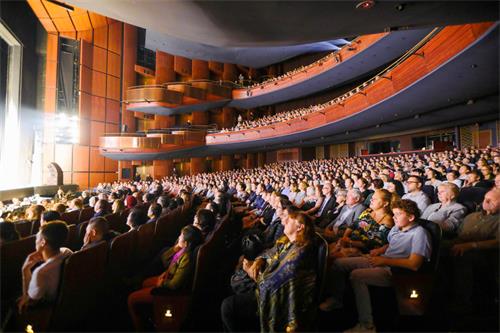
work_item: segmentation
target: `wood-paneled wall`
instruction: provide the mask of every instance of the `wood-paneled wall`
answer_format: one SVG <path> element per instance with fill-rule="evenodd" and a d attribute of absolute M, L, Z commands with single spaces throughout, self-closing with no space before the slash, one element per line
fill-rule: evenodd
<path fill-rule="evenodd" d="M 56 111 L 57 73 L 58 55 L 58 41 L 60 36 L 80 40 L 79 87 L 79 121 L 80 139 L 78 144 L 55 144 L 54 133 L 48 129 L 52 126 L 45 126 L 44 165 L 55 161 L 63 168 L 65 183 L 76 183 L 83 189 L 94 187 L 101 182 L 111 182 L 117 179 L 118 162 L 104 157 L 99 153 L 99 137 L 107 133 L 118 133 L 120 129 L 120 104 L 122 88 L 122 57 L 128 61 L 127 66 L 136 64 L 136 42 L 135 27 L 126 25 L 128 41 L 124 54 L 122 54 L 124 24 L 92 12 L 77 8 L 71 13 L 61 7 L 43 0 L 29 0 L 28 2 L 42 24 L 48 32 L 46 69 L 45 100 L 44 110 L 47 115 L 53 115 Z M 134 123 L 129 119 L 126 122 L 133 131 Z M 48 116 L 46 121 L 51 121 L 52 117 Z"/>

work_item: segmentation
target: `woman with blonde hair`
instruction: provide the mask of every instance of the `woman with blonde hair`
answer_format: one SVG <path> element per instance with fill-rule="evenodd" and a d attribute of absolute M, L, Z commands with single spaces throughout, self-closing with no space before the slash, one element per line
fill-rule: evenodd
<path fill-rule="evenodd" d="M 125 205 L 123 200 L 121 199 L 115 199 L 112 205 L 112 213 L 115 214 L 121 215 L 125 210 Z"/>
<path fill-rule="evenodd" d="M 384 245 L 388 242 L 387 237 L 394 224 L 391 208 L 391 204 L 398 196 L 384 189 L 376 189 L 371 199 L 370 207 L 363 212 L 351 227 L 347 228 L 342 238 L 336 244 L 332 244 L 330 256 L 336 258 L 350 256 L 357 256 Z"/>

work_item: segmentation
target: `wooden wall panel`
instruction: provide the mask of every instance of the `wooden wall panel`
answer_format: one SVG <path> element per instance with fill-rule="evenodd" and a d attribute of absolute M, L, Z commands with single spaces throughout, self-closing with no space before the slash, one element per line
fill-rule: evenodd
<path fill-rule="evenodd" d="M 106 97 L 106 74 L 101 72 L 96 71 L 92 71 L 92 85 L 91 94 L 95 96 Z"/>
<path fill-rule="evenodd" d="M 80 136 L 79 143 L 82 145 L 89 145 L 90 141 L 90 120 L 84 119 L 80 119 Z"/>
<path fill-rule="evenodd" d="M 91 109 L 91 115 L 90 119 L 92 120 L 101 121 L 105 121 L 105 117 L 106 113 L 105 109 L 106 105 L 106 99 L 102 97 L 96 96 L 92 96 L 91 99 L 92 106 Z"/>
<path fill-rule="evenodd" d="M 107 66 L 107 73 L 116 77 L 120 77 L 121 67 L 121 56 L 112 52 L 108 51 Z"/>
<path fill-rule="evenodd" d="M 106 173 L 104 174 L 105 180 L 105 182 L 110 183 L 112 183 L 118 180 L 118 176 L 116 172 L 112 172 L 114 173 Z"/>
<path fill-rule="evenodd" d="M 100 154 L 99 149 L 100 148 L 95 147 L 91 147 L 90 150 L 90 165 L 89 170 L 92 172 L 102 172 L 105 170 L 104 163 L 104 157 Z"/>
<path fill-rule="evenodd" d="M 222 74 L 224 70 L 224 64 L 219 62 L 211 61 L 209 61 L 209 70 L 217 74 L 222 75 Z"/>
<path fill-rule="evenodd" d="M 93 81 L 93 75 L 92 70 L 88 67 L 84 66 L 80 66 L 80 82 L 79 87 L 80 91 L 90 94 L 92 94 L 92 88 L 93 84 L 92 79 Z"/>
<path fill-rule="evenodd" d="M 116 172 L 118 169 L 118 161 L 112 160 L 113 159 L 104 158 L 105 170 L 107 172 Z"/>
<path fill-rule="evenodd" d="M 85 190 L 89 188 L 89 173 L 87 172 L 83 173 L 75 172 L 73 174 L 73 181 L 74 183 L 79 185 L 80 189 L 81 190 Z"/>
<path fill-rule="evenodd" d="M 119 126 L 116 124 L 106 123 L 105 126 L 105 133 L 119 133 Z"/>
<path fill-rule="evenodd" d="M 77 39 L 80 40 L 84 41 L 88 43 L 93 43 L 93 30 L 87 30 L 83 31 L 77 31 Z"/>
<path fill-rule="evenodd" d="M 110 123 L 119 124 L 120 120 L 120 102 L 114 100 L 108 99 L 106 99 L 106 122 Z"/>
<path fill-rule="evenodd" d="M 233 81 L 237 80 L 237 70 L 235 65 L 233 64 L 224 63 L 223 78 L 223 80 L 229 81 Z"/>
<path fill-rule="evenodd" d="M 124 32 L 123 49 L 124 51 L 122 59 L 123 63 L 122 68 L 122 96 L 121 100 L 125 100 L 125 94 L 128 87 L 136 84 L 136 74 L 134 69 L 137 59 L 137 28 L 128 24 L 124 24 Z M 127 112 L 125 103 L 124 105 L 123 103 L 121 111 L 122 115 L 121 123 L 127 125 L 127 132 L 136 132 L 136 122 L 132 112 Z M 158 54 L 157 56 L 157 62 L 158 60 Z"/>
<path fill-rule="evenodd" d="M 116 101 L 120 101 L 120 79 L 116 77 L 109 75 L 107 75 L 107 83 L 106 96 L 108 99 L 112 99 Z"/>
<path fill-rule="evenodd" d="M 84 40 L 80 42 L 80 64 L 85 66 L 91 69 L 92 68 L 93 56 L 93 47 L 91 43 Z"/>
<path fill-rule="evenodd" d="M 94 46 L 93 49 L 92 68 L 93 70 L 105 73 L 107 70 L 107 50 L 100 47 Z"/>
<path fill-rule="evenodd" d="M 174 69 L 177 74 L 184 76 L 191 76 L 192 67 L 191 60 L 191 59 L 179 56 L 174 56 Z"/>
<path fill-rule="evenodd" d="M 77 31 L 89 31 L 92 29 L 92 25 L 90 21 L 90 18 L 86 10 L 81 9 L 75 6 L 75 10 L 70 14 L 74 25 Z"/>
<path fill-rule="evenodd" d="M 89 187 L 93 188 L 97 186 L 98 186 L 99 183 L 103 183 L 105 179 L 104 177 L 104 173 L 90 173 L 90 182 Z"/>
<path fill-rule="evenodd" d="M 155 71 L 156 79 L 156 84 L 162 84 L 167 82 L 171 82 L 175 81 L 174 56 L 164 52 L 156 50 L 156 67 Z"/>
<path fill-rule="evenodd" d="M 98 46 L 102 48 L 107 49 L 108 43 L 108 28 L 107 26 L 103 26 L 98 28 L 94 28 L 94 45 Z"/>
<path fill-rule="evenodd" d="M 109 25 L 108 47 L 109 50 L 119 55 L 121 55 L 122 42 L 122 29 L 123 25 L 121 22 L 115 21 L 115 22 Z"/>
<path fill-rule="evenodd" d="M 99 145 L 99 138 L 105 134 L 105 123 L 102 122 L 92 121 L 90 123 L 90 145 L 98 147 Z"/>
<path fill-rule="evenodd" d="M 79 115 L 80 119 L 84 118 L 86 119 L 90 119 L 91 115 L 92 105 L 92 95 L 86 93 L 81 91 L 80 93 L 79 104 Z"/>
<path fill-rule="evenodd" d="M 74 145 L 73 150 L 73 171 L 76 172 L 80 171 L 83 172 L 88 172 L 89 166 L 89 157 L 90 149 L 88 146 L 80 145 Z"/>
<path fill-rule="evenodd" d="M 209 71 L 208 62 L 206 61 L 193 59 L 192 62 L 192 78 L 193 80 L 200 79 L 209 79 Z"/>

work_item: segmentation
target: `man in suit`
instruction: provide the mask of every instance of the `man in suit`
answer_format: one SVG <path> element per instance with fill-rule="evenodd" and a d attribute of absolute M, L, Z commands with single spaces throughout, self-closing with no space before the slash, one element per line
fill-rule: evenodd
<path fill-rule="evenodd" d="M 352 189 L 347 192 L 346 200 L 346 204 L 342 208 L 338 216 L 325 228 L 324 233 L 325 238 L 329 241 L 335 241 L 342 236 L 344 231 L 353 224 L 353 223 L 366 208 L 363 204 L 363 195 L 360 191 L 355 189 Z"/>
<path fill-rule="evenodd" d="M 324 183 L 322 188 L 322 192 L 324 196 L 324 200 L 321 206 L 315 215 L 315 225 L 321 228 L 325 228 L 332 220 L 332 215 L 336 205 L 336 199 L 333 193 L 333 188 L 332 183 L 328 181 Z"/>

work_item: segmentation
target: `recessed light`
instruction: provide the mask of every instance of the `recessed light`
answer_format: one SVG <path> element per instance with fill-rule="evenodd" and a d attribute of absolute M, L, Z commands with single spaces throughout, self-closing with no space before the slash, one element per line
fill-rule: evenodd
<path fill-rule="evenodd" d="M 370 9 L 375 5 L 375 1 L 373 0 L 366 0 L 358 3 L 355 8 L 361 10 L 366 10 Z"/>

